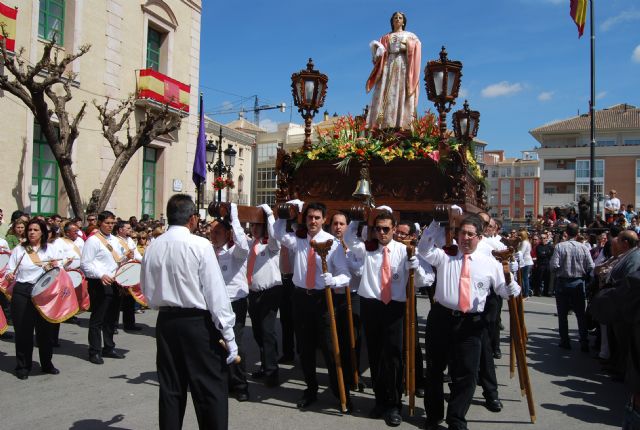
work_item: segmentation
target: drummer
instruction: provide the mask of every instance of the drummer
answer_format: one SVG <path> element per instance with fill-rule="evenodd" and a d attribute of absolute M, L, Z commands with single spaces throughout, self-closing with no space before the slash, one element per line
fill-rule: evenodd
<path fill-rule="evenodd" d="M 89 362 L 96 364 L 104 364 L 103 357 L 123 359 L 124 355 L 116 351 L 113 336 L 119 314 L 121 299 L 114 277 L 120 263 L 133 257 L 133 252 L 126 249 L 112 232 L 116 222 L 115 215 L 109 211 L 103 211 L 98 216 L 98 230 L 88 238 L 82 251 L 81 268 L 87 277 L 91 308 L 88 337 L 89 345 Z"/>
<path fill-rule="evenodd" d="M 46 222 L 32 218 L 26 225 L 27 239 L 23 244 L 19 245 L 14 249 L 8 264 L 8 273 L 6 277 L 9 283 L 16 282 L 13 291 L 11 309 L 16 339 L 16 376 L 22 380 L 27 379 L 31 370 L 33 349 L 33 339 L 34 327 L 38 344 L 41 368 L 42 372 L 54 375 L 61 373 L 54 367 L 52 360 L 53 350 L 51 329 L 52 325 L 39 314 L 31 300 L 31 294 L 35 283 L 46 271 L 57 265 L 55 250 L 53 246 L 47 244 L 47 227 Z"/>
<path fill-rule="evenodd" d="M 131 224 L 127 221 L 121 221 L 123 220 L 117 222 L 115 228 L 118 240 L 125 249 L 133 255 L 133 259 L 137 261 L 142 261 L 142 256 L 139 252 L 135 243 L 131 237 Z M 135 324 L 135 312 L 136 302 L 131 294 L 126 294 L 122 297 L 121 308 L 123 316 L 123 327 L 125 331 L 141 331 L 143 328 Z"/>

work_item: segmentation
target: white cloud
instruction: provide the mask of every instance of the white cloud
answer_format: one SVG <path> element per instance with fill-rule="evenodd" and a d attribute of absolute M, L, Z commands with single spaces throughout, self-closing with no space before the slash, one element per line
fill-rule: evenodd
<path fill-rule="evenodd" d="M 492 98 L 512 95 L 519 92 L 523 89 L 523 85 L 519 83 L 510 83 L 507 81 L 503 81 L 498 83 L 490 85 L 485 88 L 481 92 L 482 96 L 488 98 Z"/>
<path fill-rule="evenodd" d="M 265 130 L 269 132 L 273 132 L 278 130 L 277 129 L 278 123 L 270 119 L 261 119 L 260 122 L 260 127 Z"/>
<path fill-rule="evenodd" d="M 539 101 L 549 101 L 553 98 L 554 92 L 552 91 L 544 91 L 539 94 L 537 98 L 538 98 Z"/>
<path fill-rule="evenodd" d="M 640 20 L 640 10 L 626 10 L 615 16 L 608 18 L 601 24 L 600 29 L 605 32 L 609 30 L 615 26 L 621 23 L 637 20 Z"/>
<path fill-rule="evenodd" d="M 601 99 L 607 96 L 607 91 L 603 91 L 596 94 L 596 100 Z"/>
<path fill-rule="evenodd" d="M 461 87 L 459 91 L 459 92 L 458 96 L 461 98 L 466 98 L 469 96 L 469 92 L 466 88 L 462 87 Z"/>
<path fill-rule="evenodd" d="M 632 61 L 636 63 L 640 63 L 640 45 L 638 45 L 634 50 L 631 57 Z"/>

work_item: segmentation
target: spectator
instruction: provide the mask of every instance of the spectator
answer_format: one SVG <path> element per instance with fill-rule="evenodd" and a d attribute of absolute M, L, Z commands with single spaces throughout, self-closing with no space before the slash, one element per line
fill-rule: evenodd
<path fill-rule="evenodd" d="M 617 197 L 617 193 L 615 189 L 611 189 L 608 196 L 605 200 L 604 204 L 605 214 L 605 218 L 608 223 L 612 223 L 612 217 L 620 212 L 621 205 L 620 201 Z"/>
<path fill-rule="evenodd" d="M 540 242 L 536 247 L 536 278 L 539 284 L 539 292 L 548 297 L 553 295 L 553 291 L 551 283 L 550 260 L 554 250 L 552 239 L 550 234 L 543 234 Z"/>
<path fill-rule="evenodd" d="M 96 230 L 94 229 L 97 228 L 97 214 L 93 213 L 91 213 L 87 215 L 87 225 L 84 230 L 88 239 L 89 235 L 90 237 L 90 231 Z M 94 227 L 96 228 L 91 228 Z"/>
<path fill-rule="evenodd" d="M 626 219 L 627 223 L 627 225 L 631 225 L 632 219 L 638 214 L 634 211 L 634 207 L 632 204 L 628 204 L 625 211 L 623 211 L 623 213 Z"/>
<path fill-rule="evenodd" d="M 533 265 L 533 260 L 531 254 L 532 249 L 531 245 L 527 231 L 523 230 L 519 232 L 520 241 L 521 239 L 518 249 L 522 254 L 524 265 L 521 269 L 522 281 L 522 294 L 524 298 L 528 298 L 531 293 L 530 286 L 530 280 L 531 272 Z"/>
<path fill-rule="evenodd" d="M 6 238 L 8 244 L 10 249 L 13 249 L 21 243 L 25 238 L 26 222 L 18 218 L 12 225 L 9 229 Z"/>
<path fill-rule="evenodd" d="M 575 208 L 571 207 L 573 208 L 570 208 L 567 218 L 569 221 L 570 222 L 578 224 L 579 222 L 578 215 L 576 212 Z"/>
<path fill-rule="evenodd" d="M 586 227 L 588 222 L 590 218 L 590 204 L 585 195 L 581 196 L 578 204 L 579 222 L 580 227 Z"/>

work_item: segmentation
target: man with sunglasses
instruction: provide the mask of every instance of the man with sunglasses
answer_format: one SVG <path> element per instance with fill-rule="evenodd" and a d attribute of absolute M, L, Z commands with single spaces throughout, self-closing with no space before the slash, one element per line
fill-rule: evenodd
<path fill-rule="evenodd" d="M 417 269 L 419 264 L 415 256 L 408 260 L 406 246 L 394 240 L 395 221 L 391 213 L 381 213 L 376 217 L 373 229 L 377 243 L 368 243 L 361 271 L 361 280 L 358 291 L 361 298 L 361 314 L 364 329 L 375 396 L 375 406 L 369 415 L 373 418 L 383 417 L 387 425 L 395 427 L 401 424 L 403 364 L 403 335 L 406 295 L 406 286 L 410 269 Z"/>
<path fill-rule="evenodd" d="M 419 241 L 418 252 L 438 273 L 434 304 L 429 313 L 426 326 L 427 386 L 425 398 L 426 429 L 436 429 L 444 417 L 443 371 L 448 365 L 452 381 L 446 421 L 450 429 L 458 430 L 467 429 L 466 415 L 475 392 L 482 345 L 481 341 L 485 322 L 482 316 L 487 296 L 491 288 L 503 298 L 520 293 L 520 288 L 513 280 L 506 285 L 502 267 L 496 259 L 477 249 L 482 240 L 483 220 L 476 215 L 469 215 L 462 220 L 457 235 L 458 252 L 451 256 L 437 246 L 444 246 L 444 229 L 434 220 Z"/>
<path fill-rule="evenodd" d="M 293 280 L 295 287 L 292 298 L 293 306 L 293 315 L 297 342 L 300 348 L 300 358 L 305 381 L 307 387 L 297 403 L 298 408 L 305 409 L 317 400 L 318 383 L 316 373 L 316 348 L 321 350 L 328 370 L 331 390 L 335 396 L 339 398 L 337 375 L 332 349 L 328 313 L 324 290 L 327 286 L 335 289 L 347 286 L 350 279 L 345 253 L 339 241 L 322 229 L 326 216 L 326 206 L 321 203 L 308 203 L 304 209 L 303 216 L 305 227 L 293 233 L 286 233 L 286 220 L 282 219 L 277 220 L 274 225 L 274 237 L 294 255 Z M 326 258 L 328 273 L 323 273 L 321 259 L 312 246 L 310 242 L 324 243 L 329 240 L 333 241 Z M 297 199 L 286 203 L 296 204 L 301 211 L 305 204 Z M 347 397 L 347 410 L 351 411 L 351 403 L 348 390 L 344 390 Z M 348 376 L 343 373 L 345 387 L 349 387 Z"/>

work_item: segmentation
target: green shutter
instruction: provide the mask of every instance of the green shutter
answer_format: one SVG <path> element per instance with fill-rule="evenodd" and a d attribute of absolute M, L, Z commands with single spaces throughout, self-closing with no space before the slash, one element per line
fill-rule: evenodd
<path fill-rule="evenodd" d="M 149 26 L 148 30 L 147 47 L 147 68 L 150 68 L 156 71 L 159 71 L 160 61 L 160 53 L 162 38 L 162 34 Z"/>
<path fill-rule="evenodd" d="M 143 147 L 143 164 L 142 187 L 142 214 L 148 214 L 151 218 L 155 217 L 156 176 L 157 154 L 157 150 L 153 148 Z"/>
<path fill-rule="evenodd" d="M 44 215 L 46 216 L 58 213 L 58 165 L 44 136 L 38 123 L 34 127 L 33 155 L 32 164 L 31 215 Z"/>
<path fill-rule="evenodd" d="M 57 44 L 62 45 L 64 44 L 64 29 L 65 7 L 65 0 L 40 0 L 38 31 L 38 35 L 40 38 L 51 41 L 55 33 L 57 36 Z"/>

